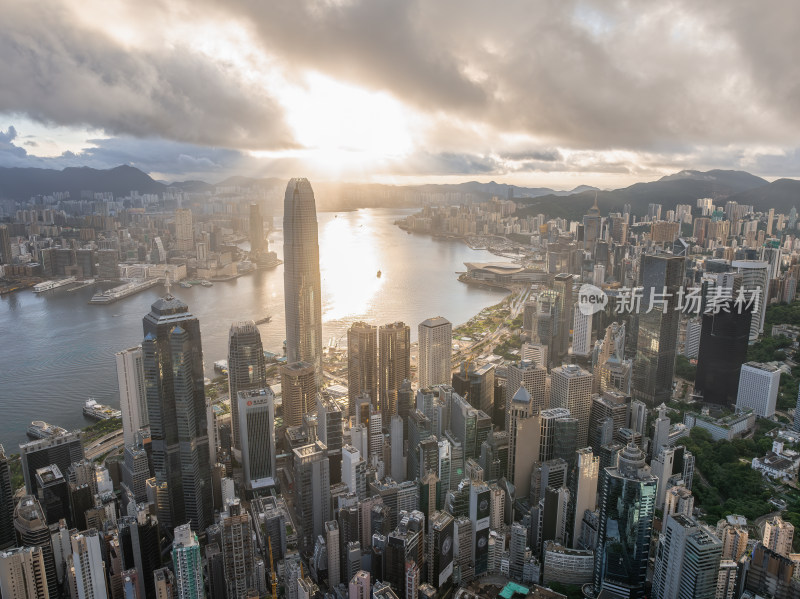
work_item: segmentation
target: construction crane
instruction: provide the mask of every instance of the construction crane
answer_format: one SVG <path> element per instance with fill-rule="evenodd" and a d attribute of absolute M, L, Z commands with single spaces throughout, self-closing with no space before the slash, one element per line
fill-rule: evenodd
<path fill-rule="evenodd" d="M 269 555 L 270 565 L 270 579 L 271 583 L 272 599 L 277 599 L 277 576 L 275 572 L 275 565 L 273 560 L 273 556 L 271 542 L 271 537 L 267 534 L 268 540 Z"/>

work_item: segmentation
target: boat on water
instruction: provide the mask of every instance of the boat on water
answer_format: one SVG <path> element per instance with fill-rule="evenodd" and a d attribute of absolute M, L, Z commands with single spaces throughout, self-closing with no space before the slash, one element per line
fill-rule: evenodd
<path fill-rule="evenodd" d="M 266 317 L 256 320 L 254 324 L 259 325 L 271 322 L 272 316 L 266 316 Z"/>
<path fill-rule="evenodd" d="M 209 281 L 205 280 L 203 280 L 202 282 L 201 280 L 201 285 L 205 287 L 209 287 L 213 286 L 213 283 Z"/>
<path fill-rule="evenodd" d="M 183 288 L 191 288 L 192 286 L 192 284 L 188 282 L 183 281 L 179 283 L 179 286 Z"/>
<path fill-rule="evenodd" d="M 121 411 L 99 403 L 95 400 L 90 398 L 85 403 L 83 410 L 84 416 L 97 420 L 107 420 L 121 417 Z"/>
<path fill-rule="evenodd" d="M 64 286 L 76 282 L 77 278 L 73 276 L 62 279 L 48 281 L 34 285 L 33 289 L 34 293 L 41 293 Z"/>
<path fill-rule="evenodd" d="M 215 362 L 214 365 L 214 370 L 224 375 L 228 373 L 228 361 L 223 359 Z"/>
<path fill-rule="evenodd" d="M 34 439 L 43 439 L 60 436 L 69 432 L 65 429 L 39 420 L 31 422 L 26 432 L 28 437 Z"/>

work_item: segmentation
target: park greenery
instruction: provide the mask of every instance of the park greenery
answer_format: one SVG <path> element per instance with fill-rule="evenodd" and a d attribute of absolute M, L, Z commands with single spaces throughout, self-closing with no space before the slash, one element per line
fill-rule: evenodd
<path fill-rule="evenodd" d="M 762 456 L 771 448 L 772 440 L 766 433 L 769 427 L 777 425 L 768 421 L 760 421 L 753 439 L 742 439 L 713 441 L 709 432 L 699 427 L 693 428 L 689 436 L 680 441 L 694 454 L 696 470 L 692 489 L 698 507 L 702 507 L 704 521 L 713 524 L 730 514 L 740 514 L 751 520 L 774 510 L 768 502 L 773 493 L 766 479 L 758 472 L 751 468 L 752 457 Z"/>
<path fill-rule="evenodd" d="M 696 366 L 692 364 L 686 356 L 679 354 L 676 359 L 675 372 L 677 376 L 690 382 L 694 382 L 696 374 Z"/>

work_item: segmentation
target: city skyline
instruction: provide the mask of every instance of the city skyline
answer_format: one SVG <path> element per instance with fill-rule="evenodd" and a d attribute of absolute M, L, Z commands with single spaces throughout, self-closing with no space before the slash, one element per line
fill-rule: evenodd
<path fill-rule="evenodd" d="M 660 4 L 579 0 L 523 2 L 340 0 L 197 2 L 11 0 L 0 19 L 0 498 L 0 593 L 10 599 L 792 599 L 800 597 L 800 112 L 799 4 L 667 0 Z"/>

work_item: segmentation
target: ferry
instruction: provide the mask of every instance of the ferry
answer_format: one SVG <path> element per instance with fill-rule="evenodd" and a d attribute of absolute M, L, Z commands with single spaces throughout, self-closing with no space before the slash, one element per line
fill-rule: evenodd
<path fill-rule="evenodd" d="M 41 283 L 34 285 L 33 289 L 34 293 L 41 293 L 57 288 L 76 282 L 77 278 L 75 276 L 57 280 L 52 280 Z"/>
<path fill-rule="evenodd" d="M 266 316 L 266 317 L 256 320 L 255 323 L 257 325 L 265 324 L 271 322 L 272 316 Z"/>
<path fill-rule="evenodd" d="M 69 432 L 65 429 L 42 421 L 32 421 L 27 430 L 27 436 L 33 439 L 43 439 L 60 436 Z"/>
<path fill-rule="evenodd" d="M 192 284 L 188 282 L 183 281 L 179 283 L 179 286 L 183 288 L 187 288 L 187 289 L 192 287 Z"/>
<path fill-rule="evenodd" d="M 89 304 L 109 304 L 152 287 L 162 282 L 160 278 L 155 278 L 142 281 L 132 281 L 106 291 L 97 293 L 89 300 Z"/>
<path fill-rule="evenodd" d="M 223 359 L 218 361 L 214 363 L 214 370 L 224 375 L 228 374 L 228 361 Z"/>
<path fill-rule="evenodd" d="M 114 418 L 121 418 L 121 410 L 116 410 L 108 406 L 100 404 L 95 399 L 88 399 L 83 408 L 83 412 L 84 416 L 97 420 L 108 420 Z"/>
<path fill-rule="evenodd" d="M 205 287 L 209 287 L 213 286 L 213 283 L 207 280 L 203 280 L 202 282 L 201 280 L 201 285 Z"/>

